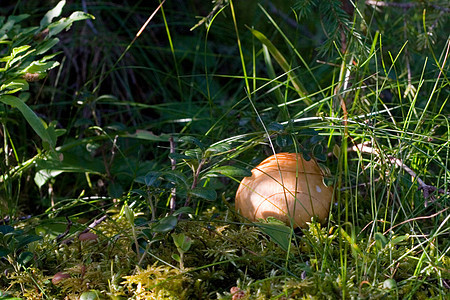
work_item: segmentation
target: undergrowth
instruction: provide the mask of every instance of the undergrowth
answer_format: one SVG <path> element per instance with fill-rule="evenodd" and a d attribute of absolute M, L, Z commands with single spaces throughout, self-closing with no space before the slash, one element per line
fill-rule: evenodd
<path fill-rule="evenodd" d="M 45 3 L 44 7 L 32 1 L 6 2 L 0 16 L 0 81 L 1 153 L 0 299 L 202 299 L 446 299 L 450 285 L 448 189 L 449 131 L 448 80 L 449 70 L 448 3 L 441 1 L 422 2 L 344 1 L 215 1 L 207 5 L 200 1 L 168 1 L 131 3 L 106 1 Z M 272 219 L 251 223 L 234 211 L 234 198 L 238 184 L 263 159 L 277 152 L 298 152 L 308 159 L 316 159 L 328 173 L 326 183 L 334 187 L 334 198 L 327 221 L 320 224 L 313 218 L 306 228 L 294 229 Z"/>

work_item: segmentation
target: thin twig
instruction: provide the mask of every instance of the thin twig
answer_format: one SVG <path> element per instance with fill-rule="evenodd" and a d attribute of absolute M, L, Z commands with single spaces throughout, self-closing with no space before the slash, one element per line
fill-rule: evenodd
<path fill-rule="evenodd" d="M 171 213 L 172 213 L 175 211 L 176 207 L 176 187 L 173 187 L 171 190 L 171 196 L 169 205 Z M 169 139 L 170 149 L 170 153 L 175 153 L 175 143 L 173 138 L 172 135 Z M 175 158 L 171 157 L 170 156 L 171 165 L 171 169 L 174 170 L 176 169 L 176 162 Z"/>
<path fill-rule="evenodd" d="M 404 164 L 402 160 L 392 156 L 388 155 L 389 162 L 400 167 L 412 177 L 416 180 L 419 186 L 418 189 L 422 191 L 425 199 L 424 207 L 428 207 L 428 199 L 430 198 L 431 202 L 435 202 L 435 197 L 431 194 L 436 191 L 440 194 L 444 194 L 446 193 L 443 189 L 439 189 L 431 185 L 427 185 L 414 171 L 405 164 Z M 353 151 L 357 151 L 365 153 L 374 154 L 381 158 L 381 154 L 379 150 L 367 145 L 369 143 L 363 143 L 354 146 L 351 148 Z"/>
<path fill-rule="evenodd" d="M 86 233 L 87 232 L 91 229 L 92 229 L 98 225 L 102 222 L 107 218 L 107 215 L 104 215 L 98 219 L 94 220 L 86 229 L 82 231 L 82 233 Z"/>

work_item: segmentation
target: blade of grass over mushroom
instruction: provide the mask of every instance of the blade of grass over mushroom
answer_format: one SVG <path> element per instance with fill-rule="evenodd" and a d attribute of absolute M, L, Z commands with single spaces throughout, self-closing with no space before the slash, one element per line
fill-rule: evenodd
<path fill-rule="evenodd" d="M 277 77 L 273 66 L 269 51 L 266 45 L 264 43 L 263 45 L 263 51 L 264 59 L 267 70 L 268 73 L 270 77 L 274 79 Z M 280 90 L 280 86 L 275 80 L 272 85 L 275 90 L 275 96 L 279 104 L 281 104 L 285 102 L 283 98 L 283 96 Z"/>
<path fill-rule="evenodd" d="M 260 8 L 271 23 L 277 30 L 283 38 L 290 48 L 296 55 L 300 60 L 309 73 L 316 84 L 319 90 L 323 90 L 318 81 L 312 70 L 308 64 L 298 50 L 297 47 L 294 46 L 291 41 L 286 35 L 283 31 L 268 12 L 265 9 L 259 2 L 258 4 L 259 8 Z M 324 92 L 321 96 L 325 96 Z"/>
<path fill-rule="evenodd" d="M 247 27 L 251 32 L 262 44 L 266 46 L 271 55 L 272 55 L 279 65 L 287 75 L 295 90 L 304 100 L 306 104 L 310 105 L 313 102 L 309 99 L 308 94 L 303 86 L 296 76 L 293 74 L 292 69 L 285 58 L 281 53 L 269 39 L 262 33 L 254 29 Z"/>

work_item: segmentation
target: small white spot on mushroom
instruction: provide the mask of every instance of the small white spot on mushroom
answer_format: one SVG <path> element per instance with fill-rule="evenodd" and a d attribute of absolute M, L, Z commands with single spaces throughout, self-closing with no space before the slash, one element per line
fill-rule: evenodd
<path fill-rule="evenodd" d="M 316 190 L 319 194 L 321 192 L 321 188 L 317 185 L 316 186 Z"/>

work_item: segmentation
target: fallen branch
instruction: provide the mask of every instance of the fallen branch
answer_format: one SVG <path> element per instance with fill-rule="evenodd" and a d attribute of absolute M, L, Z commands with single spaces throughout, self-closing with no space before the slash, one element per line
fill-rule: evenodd
<path fill-rule="evenodd" d="M 404 164 L 402 160 L 390 155 L 386 156 L 391 163 L 400 167 L 412 177 L 416 180 L 419 186 L 418 190 L 423 192 L 423 195 L 425 199 L 425 203 L 424 206 L 427 207 L 429 202 L 428 203 L 429 198 L 432 203 L 436 200 L 433 194 L 436 190 L 439 194 L 443 194 L 447 193 L 442 189 L 439 189 L 434 186 L 426 184 L 414 171 L 405 164 Z M 358 151 L 363 153 L 374 154 L 381 158 L 381 154 L 378 149 L 368 146 L 368 143 L 362 143 L 352 147 L 351 150 Z"/>

